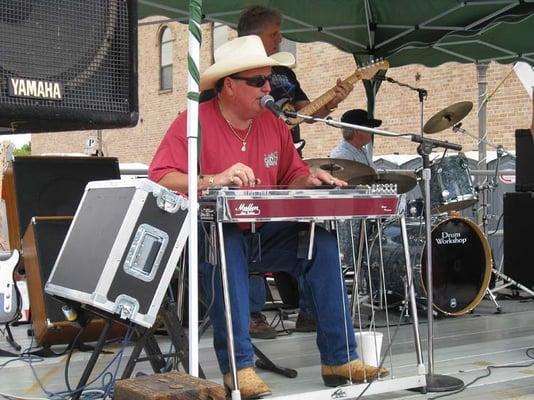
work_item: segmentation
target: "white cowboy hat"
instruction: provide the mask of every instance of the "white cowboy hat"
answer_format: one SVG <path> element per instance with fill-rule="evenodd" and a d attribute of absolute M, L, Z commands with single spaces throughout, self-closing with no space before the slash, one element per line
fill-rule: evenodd
<path fill-rule="evenodd" d="M 214 55 L 215 63 L 206 69 L 201 76 L 200 85 L 200 90 L 205 90 L 213 88 L 218 80 L 222 78 L 242 71 L 269 66 L 285 66 L 292 67 L 295 63 L 294 57 L 291 53 L 285 52 L 280 52 L 267 57 L 267 55 L 260 37 L 255 35 L 239 37 L 227 42 L 216 49 Z"/>

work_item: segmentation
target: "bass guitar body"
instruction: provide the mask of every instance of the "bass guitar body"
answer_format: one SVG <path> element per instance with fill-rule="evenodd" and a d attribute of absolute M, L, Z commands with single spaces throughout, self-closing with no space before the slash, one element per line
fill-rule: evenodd
<path fill-rule="evenodd" d="M 17 249 L 12 252 L 0 252 L 0 324 L 5 324 L 13 321 L 17 319 L 20 311 L 19 308 L 20 301 L 17 287 L 13 277 L 16 268 L 19 261 L 19 253 Z"/>

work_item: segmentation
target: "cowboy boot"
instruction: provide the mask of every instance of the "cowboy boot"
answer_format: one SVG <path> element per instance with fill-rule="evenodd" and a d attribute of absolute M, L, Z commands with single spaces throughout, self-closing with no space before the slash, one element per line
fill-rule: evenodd
<path fill-rule="evenodd" d="M 239 369 L 237 370 L 239 388 L 242 399 L 253 399 L 260 398 L 271 395 L 271 390 L 267 384 L 260 378 L 252 367 Z M 230 372 L 225 374 L 224 375 L 223 379 L 226 390 L 230 392 L 233 388 L 232 375 Z"/>
<path fill-rule="evenodd" d="M 321 372 L 323 380 L 326 386 L 335 387 L 345 384 L 349 382 L 349 376 L 351 377 L 353 383 L 362 383 L 365 381 L 371 381 L 379 377 L 387 376 L 390 373 L 384 368 L 378 368 L 364 364 L 361 360 L 357 359 L 345 364 L 332 366 L 324 365 L 321 366 Z"/>

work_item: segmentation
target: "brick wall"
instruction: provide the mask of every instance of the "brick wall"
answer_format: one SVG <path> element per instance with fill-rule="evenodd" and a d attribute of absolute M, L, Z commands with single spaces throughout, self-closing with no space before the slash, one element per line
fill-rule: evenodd
<path fill-rule="evenodd" d="M 140 162 L 149 163 L 164 133 L 171 122 L 186 106 L 187 76 L 187 26 L 174 22 L 168 24 L 174 33 L 174 71 L 173 91 L 159 92 L 159 51 L 158 40 L 161 23 L 139 26 L 139 79 L 140 119 L 138 125 L 134 128 L 103 131 L 103 147 L 105 155 L 118 157 L 123 162 Z M 475 107 L 462 122 L 464 128 L 474 135 L 478 135 L 478 123 L 476 111 L 478 105 L 477 66 L 450 63 L 436 68 L 427 68 L 417 65 L 389 69 L 388 75 L 399 81 L 427 89 L 428 95 L 424 111 L 424 121 L 442 109 L 459 101 L 472 101 Z M 530 127 L 532 115 L 530 99 L 513 72 L 488 102 L 487 121 L 488 140 L 496 144 L 501 144 L 510 150 L 514 150 L 514 129 Z M 353 72 L 355 67 L 352 55 L 341 52 L 330 45 L 322 43 L 297 44 L 297 63 L 296 72 L 303 88 L 312 100 L 334 85 L 336 77 L 345 78 Z M 420 132 L 420 106 L 416 92 L 384 82 L 377 96 L 375 116 L 383 120 L 382 128 L 396 132 Z M 32 154 L 78 152 L 83 152 L 85 141 L 94 131 L 32 135 Z M 310 158 L 327 156 L 341 138 L 339 130 L 318 123 L 306 124 L 302 125 L 302 137 L 308 141 L 303 156 Z M 394 153 L 415 153 L 415 145 L 399 139 L 377 138 L 375 148 L 375 155 Z M 366 108 L 366 101 L 363 84 L 357 83 L 353 92 L 332 116 L 339 117 L 348 109 L 356 107 Z M 490 64 L 487 74 L 488 92 L 492 92 L 511 70 L 511 65 Z M 210 24 L 204 24 L 203 29 L 203 42 L 201 52 L 201 71 L 211 63 L 212 46 Z M 463 144 L 465 150 L 477 149 L 476 140 L 447 131 L 433 135 L 436 139 L 453 141 Z M 162 17 L 151 17 L 141 22 L 161 21 Z M 230 30 L 229 37 L 234 37 L 236 33 Z"/>

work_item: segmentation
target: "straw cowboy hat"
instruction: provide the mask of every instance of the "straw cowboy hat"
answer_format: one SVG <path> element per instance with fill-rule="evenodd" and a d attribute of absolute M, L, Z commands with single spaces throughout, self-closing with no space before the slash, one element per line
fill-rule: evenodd
<path fill-rule="evenodd" d="M 215 63 L 206 69 L 201 76 L 200 85 L 200 90 L 205 90 L 213 88 L 218 80 L 222 78 L 242 71 L 269 66 L 286 66 L 290 67 L 295 64 L 295 60 L 292 54 L 287 52 L 279 52 L 267 57 L 267 55 L 260 37 L 255 35 L 249 35 L 236 38 L 227 42 L 216 49 L 214 55 L 215 59 Z"/>

